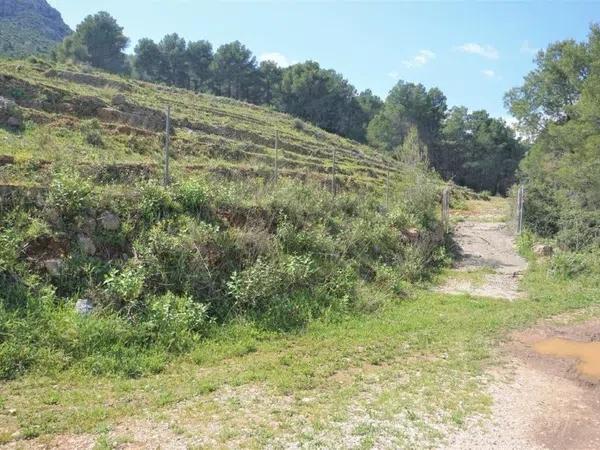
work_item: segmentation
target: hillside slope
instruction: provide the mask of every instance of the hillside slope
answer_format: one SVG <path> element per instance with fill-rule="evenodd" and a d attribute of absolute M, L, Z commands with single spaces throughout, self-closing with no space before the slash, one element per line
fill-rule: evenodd
<path fill-rule="evenodd" d="M 37 54 L 47 53 L 53 46 L 60 42 L 73 31 L 64 23 L 59 12 L 48 4 L 46 0 L 0 0 L 0 55 L 12 57 L 22 57 Z"/>
<path fill-rule="evenodd" d="M 266 108 L 214 96 L 194 94 L 188 91 L 122 79 L 99 73 L 83 73 L 74 67 L 52 67 L 45 63 L 6 62 L 0 62 L 0 96 L 16 101 L 31 124 L 23 136 L 8 133 L 0 143 L 0 154 L 15 156 L 20 160 L 29 159 L 56 162 L 63 160 L 84 165 L 116 165 L 145 177 L 156 176 L 161 169 L 163 131 L 165 126 L 165 110 L 168 104 L 172 109 L 173 139 L 171 150 L 174 172 L 210 172 L 235 176 L 261 176 L 269 178 L 273 175 L 276 137 L 278 133 L 278 164 L 282 176 L 326 180 L 331 169 L 334 148 L 336 152 L 338 183 L 342 186 L 382 186 L 388 169 L 395 174 L 401 168 L 368 147 L 326 132 L 292 117 Z M 46 138 L 69 144 L 41 148 L 30 141 L 40 133 Z M 27 179 L 32 183 L 39 181 L 39 173 L 25 178 L 14 172 L 1 174 L 4 183 Z M 94 133 L 89 126 L 98 127 L 97 132 L 103 134 L 102 143 L 95 143 L 85 134 Z M 100 146 L 109 150 L 99 151 Z"/>
<path fill-rule="evenodd" d="M 312 320 L 377 309 L 383 291 L 403 296 L 410 283 L 426 278 L 445 259 L 443 233 L 438 221 L 440 178 L 423 167 L 402 165 L 386 159 L 372 149 L 328 133 L 283 114 L 241 102 L 81 71 L 75 67 L 53 66 L 31 58 L 27 61 L 0 62 L 0 325 L 0 379 L 16 377 L 31 370 L 60 371 L 72 368 L 88 373 L 134 376 L 162 370 L 173 355 L 187 351 L 217 328 L 239 318 L 258 323 L 260 328 L 282 331 L 304 327 Z M 171 184 L 161 185 L 166 105 L 172 106 Z M 331 195 L 334 150 L 336 163 L 335 196 Z M 80 318 L 91 310 L 97 311 L 89 321 Z M 280 176 L 274 180 L 276 156 Z"/>

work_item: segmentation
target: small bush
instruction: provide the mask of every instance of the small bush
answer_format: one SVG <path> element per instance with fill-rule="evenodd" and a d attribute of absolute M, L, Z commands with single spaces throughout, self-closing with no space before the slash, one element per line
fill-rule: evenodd
<path fill-rule="evenodd" d="M 149 293 L 162 294 L 170 292 L 180 295 L 191 295 L 197 299 L 202 299 L 213 306 L 212 314 L 220 314 L 220 309 L 227 309 L 227 305 L 223 298 L 223 285 L 232 273 L 240 268 L 241 262 L 238 257 L 235 236 L 229 232 L 222 232 L 218 226 L 183 218 L 179 220 L 166 220 L 158 223 L 142 235 L 134 244 L 139 261 L 146 271 L 146 288 Z"/>
<path fill-rule="evenodd" d="M 174 199 L 181 204 L 185 211 L 196 214 L 206 210 L 209 197 L 208 193 L 209 190 L 205 183 L 200 180 L 186 180 L 186 181 L 175 186 Z"/>
<path fill-rule="evenodd" d="M 311 227 L 309 226 L 305 229 L 299 230 L 284 218 L 277 228 L 277 239 L 283 251 L 290 254 L 299 254 L 306 253 L 326 258 L 334 256 L 337 251 L 335 240 L 328 233 L 323 224 L 317 224 Z"/>
<path fill-rule="evenodd" d="M 304 131 L 306 127 L 306 125 L 301 119 L 295 118 L 293 121 L 293 125 L 296 130 L 300 131 Z"/>
<path fill-rule="evenodd" d="M 492 195 L 493 194 L 489 191 L 485 190 L 479 193 L 479 197 L 481 200 L 488 201 L 491 199 Z"/>
<path fill-rule="evenodd" d="M 427 256 L 422 247 L 416 246 L 408 246 L 404 251 L 400 272 L 403 279 L 413 282 L 423 280 L 425 271 L 424 269 L 427 265 Z"/>
<path fill-rule="evenodd" d="M 82 122 L 80 126 L 80 131 L 82 134 L 86 143 L 95 147 L 104 147 L 104 142 L 102 136 L 102 129 L 100 123 L 97 119 L 90 119 Z"/>
<path fill-rule="evenodd" d="M 154 155 L 160 152 L 160 148 L 156 138 L 143 137 L 132 135 L 127 139 L 127 147 L 132 151 L 138 154 L 143 155 Z"/>
<path fill-rule="evenodd" d="M 164 347 L 171 351 L 182 351 L 187 349 L 190 343 L 203 333 L 210 322 L 208 315 L 208 306 L 195 301 L 189 296 L 179 296 L 170 293 L 154 298 L 149 302 L 147 314 L 145 318 L 146 325 L 153 335 L 158 336 Z"/>
<path fill-rule="evenodd" d="M 115 303 L 119 305 L 124 305 L 127 311 L 131 311 L 135 306 L 136 302 L 141 298 L 144 287 L 145 279 L 144 271 L 139 267 L 125 267 L 120 270 L 116 269 L 112 269 L 107 275 L 104 282 L 105 294 Z"/>
<path fill-rule="evenodd" d="M 269 261 L 259 258 L 256 263 L 241 272 L 235 272 L 227 284 L 228 292 L 235 300 L 235 308 L 239 311 L 260 310 L 264 311 L 269 307 L 272 299 L 309 287 L 315 271 L 314 263 L 309 256 L 299 256 L 287 255 L 273 261 Z"/>
<path fill-rule="evenodd" d="M 260 323 L 269 330 L 286 331 L 296 330 L 303 327 L 317 315 L 319 300 L 308 293 L 302 292 L 289 294 L 272 298 L 269 306 L 260 317 Z"/>
<path fill-rule="evenodd" d="M 552 257 L 548 271 L 552 275 L 564 279 L 572 279 L 589 271 L 589 265 L 588 256 L 584 254 L 565 252 L 561 252 L 556 254 Z"/>
<path fill-rule="evenodd" d="M 151 223 L 155 221 L 163 219 L 176 212 L 180 209 L 180 205 L 174 199 L 170 190 L 154 182 L 148 182 L 141 185 L 139 192 L 141 198 L 137 206 L 141 216 L 147 223 Z"/>
<path fill-rule="evenodd" d="M 401 230 L 405 230 L 409 228 L 414 227 L 418 225 L 419 219 L 411 213 L 404 209 L 400 207 L 396 207 L 390 211 L 389 215 L 389 219 L 391 223 L 396 229 Z"/>
<path fill-rule="evenodd" d="M 528 259 L 532 259 L 534 257 L 533 252 L 533 248 L 536 238 L 534 234 L 527 230 L 525 230 L 517 239 L 517 249 L 521 255 Z"/>
<path fill-rule="evenodd" d="M 88 181 L 73 173 L 61 173 L 52 181 L 46 203 L 46 210 L 56 214 L 57 218 L 69 221 L 84 213 L 95 205 L 97 201 L 92 184 Z"/>
<path fill-rule="evenodd" d="M 0 380 L 6 380 L 13 379 L 27 370 L 32 363 L 31 351 L 27 346 L 12 342 L 0 342 Z"/>
<path fill-rule="evenodd" d="M 389 289 L 395 295 L 403 297 L 407 295 L 408 285 L 407 280 L 397 268 L 386 265 L 379 265 L 376 271 L 377 275 L 375 283 L 383 289 Z"/>

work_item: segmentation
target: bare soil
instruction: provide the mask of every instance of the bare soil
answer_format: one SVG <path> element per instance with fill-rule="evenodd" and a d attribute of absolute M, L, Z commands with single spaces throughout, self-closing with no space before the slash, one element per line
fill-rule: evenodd
<path fill-rule="evenodd" d="M 500 222 L 482 222 L 469 220 L 458 224 L 455 228 L 454 237 L 460 256 L 454 268 L 460 272 L 469 272 L 486 271 L 483 281 L 479 282 L 461 277 L 451 278 L 436 290 L 449 294 L 469 294 L 475 296 L 507 299 L 514 300 L 523 297 L 518 287 L 520 276 L 527 266 L 526 261 L 516 253 L 514 237 L 505 224 Z"/>
<path fill-rule="evenodd" d="M 600 449 L 600 380 L 584 376 L 577 368 L 577 358 L 560 358 L 538 353 L 534 348 L 537 343 L 552 338 L 561 338 L 584 342 L 596 341 L 600 327 L 600 320 L 596 319 L 577 325 L 558 325 L 548 322 L 522 332 L 514 333 L 511 341 L 503 348 L 504 357 L 509 362 L 506 367 L 493 373 L 495 380 L 488 389 L 493 401 L 491 416 L 474 418 L 466 429 L 454 435 L 443 448 L 454 449 L 476 449 L 483 448 L 506 449 Z"/>
<path fill-rule="evenodd" d="M 561 357 L 538 351 L 541 344 L 557 338 L 584 343 L 598 341 L 600 337 L 600 319 L 573 325 L 570 317 L 564 316 L 526 330 L 514 333 L 500 351 L 499 358 L 505 365 L 492 371 L 488 391 L 492 401 L 490 416 L 472 417 L 463 430 L 450 436 L 442 448 L 459 449 L 600 449 L 600 379 L 591 377 L 581 370 L 582 361 L 575 355 Z M 456 272 L 482 272 L 487 275 L 482 279 L 470 281 L 468 277 L 451 277 L 439 290 L 448 294 L 459 293 L 512 300 L 524 297 L 518 286 L 521 273 L 527 268 L 526 261 L 517 254 L 513 235 L 499 219 L 501 212 L 497 205 L 489 203 L 467 212 L 466 220 L 456 226 L 454 235 L 461 257 L 455 267 Z"/>

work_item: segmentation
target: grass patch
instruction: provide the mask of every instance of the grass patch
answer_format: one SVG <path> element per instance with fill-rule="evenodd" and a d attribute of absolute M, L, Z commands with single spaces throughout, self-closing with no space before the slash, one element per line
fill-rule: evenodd
<path fill-rule="evenodd" d="M 93 433 L 101 427 L 110 427 L 120 420 L 148 415 L 155 418 L 183 418 L 198 430 L 216 421 L 223 421 L 222 442 L 265 444 L 272 438 L 310 440 L 311 444 L 331 444 L 344 437 L 344 424 L 356 422 L 353 429 L 367 448 L 377 442 L 377 435 L 390 436 L 396 443 L 410 445 L 413 433 L 433 441 L 440 437 L 438 428 L 462 426 L 466 417 L 489 408 L 489 400 L 483 392 L 485 368 L 496 362 L 495 345 L 510 330 L 529 325 L 540 319 L 575 310 L 587 317 L 598 315 L 598 273 L 579 276 L 575 282 L 553 278 L 547 264 L 533 263 L 523 282 L 530 299 L 516 302 L 418 292 L 409 300 L 397 301 L 390 297 L 387 306 L 374 314 L 353 316 L 341 321 L 315 321 L 297 335 L 265 333 L 250 323 L 231 324 L 168 366 L 164 373 L 139 379 L 96 378 L 68 372 L 50 378 L 28 377 L 1 385 L 0 392 L 6 408 L 18 410 L 0 428 L 2 436 L 21 428 L 29 437 L 62 433 Z M 253 389 L 259 389 L 262 401 L 245 403 Z M 306 426 L 312 430 L 310 438 L 301 434 Z M 237 394 L 227 397 L 226 393 L 232 390 Z M 211 410 L 211 415 L 197 413 Z"/>
<path fill-rule="evenodd" d="M 450 279 L 460 282 L 467 282 L 475 287 L 479 287 L 485 284 L 487 277 L 495 273 L 494 269 L 490 267 L 479 267 L 466 270 L 462 269 L 458 270 L 450 268 L 443 268 L 435 278 L 435 283 L 439 284 L 443 284 L 444 281 Z"/>

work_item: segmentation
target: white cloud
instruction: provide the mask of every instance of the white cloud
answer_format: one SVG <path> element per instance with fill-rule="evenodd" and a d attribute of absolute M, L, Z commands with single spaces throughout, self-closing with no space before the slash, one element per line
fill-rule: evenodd
<path fill-rule="evenodd" d="M 400 76 L 400 74 L 396 71 L 392 71 L 387 74 L 390 78 L 391 78 L 395 80 L 399 80 Z"/>
<path fill-rule="evenodd" d="M 521 53 L 529 54 L 531 55 L 535 55 L 539 50 L 539 49 L 532 46 L 528 40 L 525 40 L 522 44 L 520 48 Z"/>
<path fill-rule="evenodd" d="M 435 53 L 429 50 L 423 49 L 418 52 L 415 56 L 408 60 L 403 60 L 402 63 L 405 67 L 412 68 L 417 68 L 423 66 L 436 57 Z"/>
<path fill-rule="evenodd" d="M 492 78 L 496 77 L 496 74 L 494 70 L 490 69 L 485 69 L 480 72 L 484 75 L 484 76 L 488 78 Z"/>
<path fill-rule="evenodd" d="M 478 55 L 488 59 L 499 59 L 499 52 L 494 47 L 487 45 L 482 45 L 475 43 L 466 43 L 462 45 L 455 48 L 458 51 Z"/>
<path fill-rule="evenodd" d="M 284 55 L 278 52 L 268 52 L 261 54 L 258 59 L 260 61 L 258 62 L 269 61 L 276 63 L 279 67 L 283 68 L 287 67 L 296 63 L 296 61 L 291 61 Z"/>

